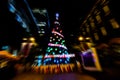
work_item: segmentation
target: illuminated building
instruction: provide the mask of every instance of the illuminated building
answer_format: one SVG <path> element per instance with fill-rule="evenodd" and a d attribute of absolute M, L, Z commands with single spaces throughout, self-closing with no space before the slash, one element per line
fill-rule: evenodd
<path fill-rule="evenodd" d="M 117 1 L 109 0 L 98 0 L 93 7 L 84 20 L 81 26 L 80 27 L 81 34 L 85 37 L 91 37 L 93 42 L 96 43 L 103 42 L 107 42 L 110 38 L 117 37 L 120 35 L 119 31 L 120 31 L 119 21 L 120 15 L 119 17 L 119 12 L 117 10 L 118 7 L 116 7 L 120 4 L 117 5 Z"/>
<path fill-rule="evenodd" d="M 118 10 L 119 4 L 119 2 L 114 0 L 98 0 L 93 7 L 84 20 L 81 26 L 80 27 L 81 36 L 82 35 L 85 37 L 89 37 L 91 38 L 94 45 L 94 47 L 96 47 L 97 52 L 100 62 L 102 66 L 109 66 L 118 65 L 120 64 L 116 63 L 120 61 L 119 56 L 120 56 L 120 52 L 119 48 L 120 46 L 119 42 L 120 36 L 120 17 L 119 13 L 120 14 Z M 102 47 L 100 48 L 97 47 Z"/>

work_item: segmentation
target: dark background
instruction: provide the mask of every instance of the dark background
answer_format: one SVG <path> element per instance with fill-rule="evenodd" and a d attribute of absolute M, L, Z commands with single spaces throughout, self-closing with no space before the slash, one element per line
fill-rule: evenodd
<path fill-rule="evenodd" d="M 66 40 L 66 43 L 69 47 L 69 45 L 74 43 L 77 39 L 80 34 L 80 26 L 85 17 L 89 12 L 96 0 L 68 0 L 70 1 L 62 0 L 25 0 L 28 1 L 29 5 L 31 9 L 34 8 L 46 8 L 48 11 L 48 13 L 50 21 L 51 26 L 51 28 L 54 20 L 55 14 L 57 12 L 61 13 L 60 14 L 60 22 L 63 28 L 63 32 Z M 25 37 L 25 30 L 20 27 L 16 21 L 14 17 L 16 17 L 10 13 L 8 9 L 7 0 L 1 0 L 0 3 L 0 25 L 1 23 L 0 30 L 0 45 L 6 44 L 10 44 L 17 47 L 20 43 L 20 40 L 24 34 Z M 23 4 L 19 1 L 21 0 L 16 0 L 16 2 L 20 5 L 22 5 Z"/>

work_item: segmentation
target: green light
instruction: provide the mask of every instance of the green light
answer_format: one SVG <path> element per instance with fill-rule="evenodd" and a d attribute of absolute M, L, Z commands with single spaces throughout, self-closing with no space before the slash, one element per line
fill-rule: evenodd
<path fill-rule="evenodd" d="M 55 52 L 52 52 L 53 55 L 55 55 Z"/>
<path fill-rule="evenodd" d="M 59 49 L 55 48 L 55 52 L 56 51 Z"/>
<path fill-rule="evenodd" d="M 58 42 L 55 43 L 58 44 Z"/>
<path fill-rule="evenodd" d="M 62 51 L 59 51 L 60 54 Z"/>

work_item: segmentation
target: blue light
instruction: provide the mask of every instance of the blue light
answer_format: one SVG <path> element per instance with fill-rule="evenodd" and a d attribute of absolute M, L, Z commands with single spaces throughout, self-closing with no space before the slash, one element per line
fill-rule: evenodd
<path fill-rule="evenodd" d="M 65 61 L 65 64 L 67 64 L 67 61 Z"/>
<path fill-rule="evenodd" d="M 10 12 L 15 13 L 16 10 L 15 7 L 11 4 L 10 3 L 8 7 Z"/>
<path fill-rule="evenodd" d="M 48 59 L 51 60 L 51 58 Z"/>
<path fill-rule="evenodd" d="M 16 19 L 18 22 L 22 22 L 22 18 L 17 14 L 16 15 Z"/>
<path fill-rule="evenodd" d="M 3 51 L 4 50 L 8 50 L 9 48 L 9 46 L 2 46 Z"/>
<path fill-rule="evenodd" d="M 22 22 L 22 26 L 23 28 L 27 28 L 27 27 L 26 23 Z"/>
<path fill-rule="evenodd" d="M 67 61 L 71 60 L 69 59 L 71 58 L 67 58 Z"/>
<path fill-rule="evenodd" d="M 55 62 L 56 62 L 55 58 L 54 61 Z"/>
<path fill-rule="evenodd" d="M 42 64 L 45 65 L 46 65 L 46 63 Z"/>
<path fill-rule="evenodd" d="M 40 63 L 37 65 L 40 66 L 42 64 Z"/>
<path fill-rule="evenodd" d="M 40 55 L 39 54 L 38 58 L 42 58 L 44 56 Z"/>
<path fill-rule="evenodd" d="M 59 63 L 58 59 L 57 61 L 57 65 Z"/>
<path fill-rule="evenodd" d="M 62 59 L 60 59 L 60 62 L 62 62 Z"/>

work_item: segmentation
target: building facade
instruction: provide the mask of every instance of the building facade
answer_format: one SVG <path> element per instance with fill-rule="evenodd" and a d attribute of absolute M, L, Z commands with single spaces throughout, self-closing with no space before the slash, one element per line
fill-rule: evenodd
<path fill-rule="evenodd" d="M 111 38 L 120 37 L 119 34 L 120 36 L 120 27 L 119 23 L 120 25 L 120 20 L 119 20 L 120 18 L 118 8 L 117 10 L 118 6 L 119 6 L 117 1 L 109 0 L 98 0 L 94 5 L 93 7 L 84 20 L 81 26 L 80 25 L 80 29 L 82 36 L 87 37 L 91 37 L 92 42 L 95 43 L 108 42 Z"/>

